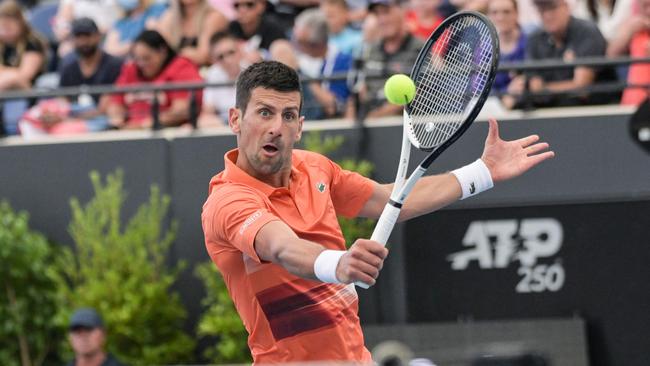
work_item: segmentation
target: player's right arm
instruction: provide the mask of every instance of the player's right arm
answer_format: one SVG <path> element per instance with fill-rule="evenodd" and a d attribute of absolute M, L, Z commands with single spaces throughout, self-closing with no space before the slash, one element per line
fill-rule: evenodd
<path fill-rule="evenodd" d="M 322 245 L 299 238 L 291 228 L 280 220 L 272 220 L 259 229 L 255 238 L 254 246 L 256 253 L 261 260 L 275 263 L 282 266 L 291 273 L 304 278 L 317 279 L 314 266 L 317 259 L 326 249 Z M 345 284 L 361 281 L 370 284 L 374 284 L 388 252 L 386 248 L 380 244 L 369 240 L 358 239 L 349 250 L 345 251 L 337 262 L 330 264 L 336 268 L 336 279 L 340 282 Z"/>

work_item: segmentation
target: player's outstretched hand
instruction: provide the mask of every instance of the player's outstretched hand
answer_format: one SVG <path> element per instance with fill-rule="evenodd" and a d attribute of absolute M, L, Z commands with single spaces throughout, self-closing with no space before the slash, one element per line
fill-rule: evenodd
<path fill-rule="evenodd" d="M 542 162 L 550 158 L 554 157 L 554 152 L 548 150 L 549 144 L 545 142 L 539 142 L 539 135 L 531 135 L 520 139 L 509 141 L 502 140 L 499 135 L 498 124 L 495 119 L 489 119 L 489 131 L 486 139 L 483 153 L 481 158 L 488 168 L 494 182 L 507 180 L 520 175 Z"/>
<path fill-rule="evenodd" d="M 341 258 L 337 267 L 336 274 L 339 281 L 347 284 L 355 282 L 362 282 L 370 285 L 374 285 L 381 269 L 383 266 L 383 262 L 388 253 L 388 249 L 384 246 L 377 242 L 365 239 L 357 239 L 355 242 Z"/>

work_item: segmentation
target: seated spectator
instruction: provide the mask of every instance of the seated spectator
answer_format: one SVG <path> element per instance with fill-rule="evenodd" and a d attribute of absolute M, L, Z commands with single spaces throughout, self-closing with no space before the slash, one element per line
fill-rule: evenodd
<path fill-rule="evenodd" d="M 214 34 L 210 41 L 210 46 L 213 63 L 207 71 L 206 83 L 233 83 L 229 86 L 210 88 L 206 88 L 203 94 L 203 106 L 199 121 L 199 127 L 210 127 L 227 125 L 228 121 L 229 109 L 235 105 L 235 88 L 234 84 L 239 74 L 247 65 L 243 60 L 243 56 L 236 38 L 232 35 L 226 32 L 222 32 Z"/>
<path fill-rule="evenodd" d="M 362 93 L 363 104 L 361 114 L 370 117 L 377 117 L 401 114 L 402 107 L 387 102 L 383 89 L 386 78 L 397 73 L 409 74 L 422 46 L 423 42 L 412 36 L 408 30 L 405 18 L 405 11 L 400 4 L 400 0 L 369 0 L 369 12 L 376 18 L 379 40 L 370 45 L 367 52 L 363 51 L 364 57 L 363 72 L 366 76 L 366 85 Z"/>
<path fill-rule="evenodd" d="M 573 9 L 573 15 L 581 19 L 589 20 L 597 24 L 599 29 L 607 41 L 611 41 L 618 33 L 621 26 L 630 19 L 635 0 L 579 0 L 575 2 Z"/>
<path fill-rule="evenodd" d="M 350 54 L 340 52 L 328 43 L 328 25 L 325 15 L 317 8 L 304 10 L 295 20 L 293 31 L 293 40 L 297 51 L 298 69 L 301 74 L 311 78 L 325 78 L 340 74 L 346 74 L 352 66 L 352 58 Z M 319 119 L 343 116 L 348 110 L 348 101 L 350 94 L 346 81 L 334 81 L 311 82 L 306 87 L 309 96 L 314 97 L 310 104 L 306 99 L 302 111 L 306 119 Z"/>
<path fill-rule="evenodd" d="M 80 308 L 72 314 L 69 324 L 69 341 L 75 358 L 67 364 L 69 366 L 98 365 L 107 366 L 119 366 L 123 365 L 104 349 L 107 335 L 103 321 L 99 314 L 94 309 L 88 308 Z"/>
<path fill-rule="evenodd" d="M 72 40 L 71 27 L 73 20 L 86 17 L 92 19 L 98 27 L 102 35 L 106 34 L 118 18 L 119 14 L 119 9 L 115 1 L 109 0 L 60 0 L 57 13 L 54 21 L 53 28 L 58 44 L 58 56 L 62 58 L 74 51 L 74 45 Z"/>
<path fill-rule="evenodd" d="M 283 41 L 287 43 L 285 34 L 278 23 L 264 14 L 266 5 L 266 0 L 233 0 L 233 4 L 236 14 L 235 20 L 231 21 L 229 25 L 229 32 L 239 39 L 244 43 L 244 56 L 248 63 L 252 63 L 271 58 L 271 46 L 275 43 Z"/>
<path fill-rule="evenodd" d="M 39 134 L 65 134 L 90 132 L 104 130 L 109 126 L 106 114 L 109 95 L 95 95 L 81 94 L 76 98 L 69 100 L 63 99 L 55 101 L 43 101 L 29 111 L 21 120 L 20 125 L 21 133 L 25 136 Z M 71 25 L 71 31 L 75 52 L 65 60 L 60 73 L 59 86 L 64 87 L 74 87 L 84 85 L 90 86 L 97 85 L 109 85 L 114 84 L 119 75 L 123 60 L 110 55 L 100 49 L 102 36 L 95 22 L 89 18 L 81 18 L 73 21 Z"/>
<path fill-rule="evenodd" d="M 166 5 L 149 0 L 117 0 L 119 6 L 123 16 L 117 20 L 107 34 L 104 47 L 105 51 L 114 56 L 121 57 L 126 57 L 131 49 L 132 42 L 146 29 L 152 29 L 155 25 L 157 19 L 163 14 L 166 9 Z"/>
<path fill-rule="evenodd" d="M 325 15 L 329 32 L 328 36 L 330 45 L 336 48 L 339 52 L 352 55 L 360 49 L 362 41 L 362 34 L 360 30 L 352 27 L 349 22 L 349 12 L 346 0 L 322 0 L 320 8 L 321 12 Z"/>
<path fill-rule="evenodd" d="M 650 0 L 638 0 L 638 14 L 635 14 L 631 19 L 627 19 L 623 25 L 618 30 L 618 34 L 612 41 L 608 48 L 607 53 L 609 57 L 616 57 L 629 53 L 630 57 L 639 58 L 650 57 Z M 650 64 L 646 63 L 635 63 L 630 65 L 627 77 L 628 84 L 650 84 Z M 625 105 L 639 105 L 643 100 L 649 96 L 649 87 L 643 88 L 626 88 L 623 93 L 621 103 Z"/>
<path fill-rule="evenodd" d="M 183 82 L 198 82 L 202 81 L 196 65 L 191 61 L 183 56 L 178 56 L 158 32 L 151 30 L 146 30 L 138 36 L 134 42 L 131 55 L 132 61 L 126 63 L 123 67 L 115 86 L 121 86 L 147 83 L 158 84 L 165 84 Z M 190 90 L 170 90 L 156 93 L 152 92 L 134 92 L 112 95 L 108 108 L 109 123 L 116 128 L 136 129 L 152 127 L 154 119 L 152 115 L 152 103 L 154 95 L 158 96 L 159 110 L 158 119 L 162 126 L 178 126 L 188 122 L 190 115 Z M 202 93 L 196 92 L 195 101 L 201 101 Z"/>
<path fill-rule="evenodd" d="M 606 49 L 606 41 L 594 23 L 576 18 L 572 16 L 566 0 L 535 0 L 535 4 L 541 16 L 543 28 L 535 32 L 529 37 L 527 45 L 527 59 L 536 61 L 550 59 L 572 61 L 579 58 L 604 56 Z M 588 86 L 599 82 L 616 80 L 616 72 L 612 67 L 594 68 L 581 66 L 574 69 L 564 68 L 540 71 L 525 75 L 519 76 L 512 80 L 508 89 L 509 93 L 520 94 L 524 92 L 528 83 L 531 92 L 547 91 L 559 93 Z M 619 93 L 594 93 L 576 96 L 563 94 L 533 98 L 533 105 L 539 107 L 564 106 L 586 104 L 602 104 L 612 102 L 618 97 Z M 518 105 L 523 101 L 519 100 Z"/>
<path fill-rule="evenodd" d="M 46 42 L 32 30 L 27 22 L 19 4 L 12 0 L 6 0 L 0 3 L 0 93 L 13 90 L 21 90 L 30 89 L 35 80 L 44 70 L 46 63 Z M 13 135 L 18 132 L 18 121 L 20 117 L 29 107 L 29 100 L 8 100 L 1 103 L 2 113 L 2 122 L 0 126 L 0 135 L 5 134 Z"/>
<path fill-rule="evenodd" d="M 488 5 L 488 16 L 495 26 L 499 37 L 500 49 L 500 62 L 510 62 L 521 61 L 525 59 L 526 35 L 522 30 L 518 23 L 518 9 L 516 0 L 492 0 Z M 496 75 L 492 90 L 498 93 L 505 93 L 512 77 L 506 72 L 501 72 Z"/>
<path fill-rule="evenodd" d="M 438 10 L 443 1 L 440 0 L 409 0 L 410 9 L 406 13 L 406 17 L 409 30 L 412 35 L 426 42 L 428 38 L 444 19 Z"/>
<path fill-rule="evenodd" d="M 172 0 L 168 9 L 163 15 L 155 26 L 156 30 L 163 35 L 168 42 L 179 54 L 188 58 L 196 64 L 200 66 L 208 65 L 210 60 L 209 54 L 210 42 L 210 37 L 217 32 L 225 30 L 228 25 L 228 21 L 226 17 L 218 11 L 212 8 L 206 0 Z"/>

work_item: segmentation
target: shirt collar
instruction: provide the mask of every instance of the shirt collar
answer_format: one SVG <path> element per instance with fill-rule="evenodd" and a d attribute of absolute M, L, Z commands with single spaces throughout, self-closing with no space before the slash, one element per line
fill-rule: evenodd
<path fill-rule="evenodd" d="M 275 191 L 288 189 L 285 187 L 281 187 L 277 188 L 269 185 L 253 177 L 236 165 L 237 157 L 238 159 L 239 149 L 234 149 L 227 152 L 224 156 L 224 165 L 225 167 L 222 179 L 233 182 L 244 184 L 262 192 L 267 196 L 271 196 Z M 297 183 L 299 175 L 301 174 L 298 168 L 304 162 L 294 153 L 292 153 L 292 162 L 290 182 L 290 187 L 295 187 Z"/>

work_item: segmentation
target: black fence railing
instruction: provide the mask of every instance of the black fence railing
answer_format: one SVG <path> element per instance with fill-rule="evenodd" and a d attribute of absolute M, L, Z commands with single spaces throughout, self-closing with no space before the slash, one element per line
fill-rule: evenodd
<path fill-rule="evenodd" d="M 159 92 L 174 90 L 187 90 L 191 91 L 190 118 L 190 123 L 196 127 L 196 119 L 199 113 L 196 98 L 196 91 L 208 88 L 226 87 L 234 85 L 230 83 L 187 82 L 183 83 L 153 84 L 153 83 L 124 86 L 106 85 L 70 87 L 60 88 L 38 88 L 27 90 L 3 92 L 0 96 L 0 102 L 13 99 L 41 99 L 61 97 L 73 97 L 85 94 L 94 95 L 117 94 L 139 92 L 153 92 L 155 97 Z M 623 57 L 619 58 L 592 57 L 578 59 L 568 62 L 557 60 L 547 60 L 531 62 L 511 62 L 499 64 L 499 71 L 520 73 L 525 74 L 532 71 L 550 70 L 583 66 L 592 67 L 607 67 L 626 66 L 637 63 L 650 63 L 650 57 L 640 58 Z M 593 84 L 587 87 L 558 92 L 554 91 L 542 91 L 534 92 L 527 90 L 520 94 L 509 94 L 515 96 L 531 98 L 555 95 L 583 95 L 587 93 L 608 93 L 620 91 L 628 87 L 650 88 L 650 84 L 629 84 L 623 81 Z M 302 78 L 303 83 L 330 81 L 345 81 L 349 84 L 354 84 L 361 78 L 368 80 L 385 79 L 389 75 L 375 76 L 365 75 L 359 70 L 352 70 L 345 73 L 340 73 L 330 77 L 318 78 Z M 161 128 L 158 117 L 159 106 L 154 96 L 152 105 L 153 129 Z M 363 116 L 357 116 L 357 120 L 363 122 Z M 498 93 L 499 97 L 510 93 Z"/>

